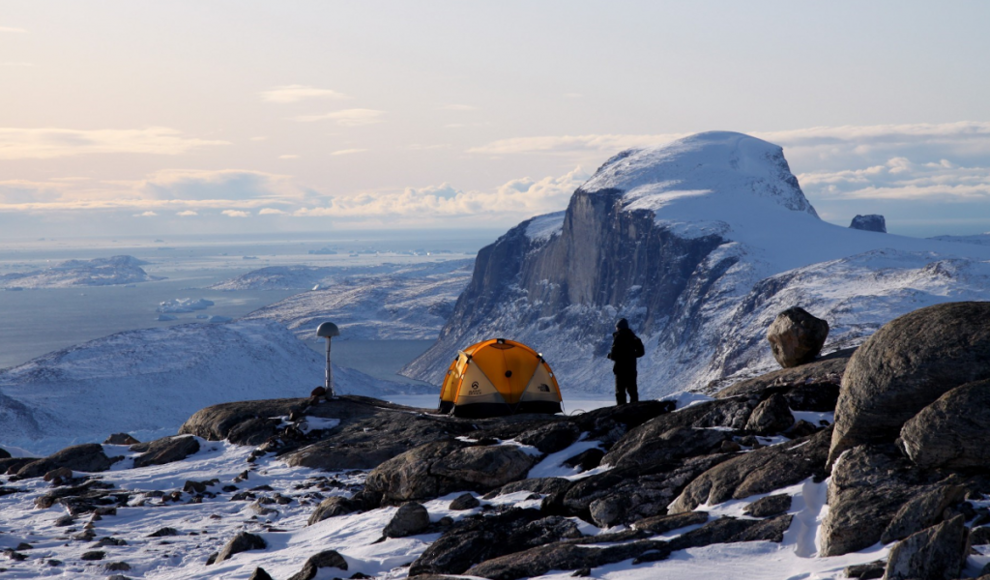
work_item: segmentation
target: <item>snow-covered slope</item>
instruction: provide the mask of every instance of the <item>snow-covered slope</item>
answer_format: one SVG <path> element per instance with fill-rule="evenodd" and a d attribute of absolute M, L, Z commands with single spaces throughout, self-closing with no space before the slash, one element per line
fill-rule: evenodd
<path fill-rule="evenodd" d="M 984 283 L 990 247 L 911 238 L 845 228 L 820 220 L 790 171 L 780 147 L 741 133 L 715 132 L 695 135 L 665 146 L 623 152 L 606 162 L 572 197 L 567 212 L 527 220 L 478 253 L 474 275 L 435 346 L 405 369 L 405 375 L 437 382 L 458 349 L 483 338 L 502 336 L 524 341 L 545 354 L 565 390 L 604 393 L 612 389 L 610 365 L 604 358 L 616 318 L 627 317 L 648 344 L 646 358 L 640 362 L 641 390 L 653 396 L 689 388 L 699 389 L 748 365 L 759 367 L 772 364 L 769 349 L 761 347 L 767 324 L 781 310 L 798 304 L 837 327 L 830 339 L 837 344 L 855 342 L 884 322 L 927 303 L 959 299 L 990 299 L 990 287 Z M 954 264 L 953 278 L 932 277 L 939 264 Z M 868 320 L 853 321 L 858 313 Z"/>
<path fill-rule="evenodd" d="M 9 445 L 41 452 L 56 450 L 71 442 L 100 441 L 113 432 L 133 432 L 143 439 L 154 433 L 174 433 L 189 416 L 206 406 L 223 402 L 308 396 L 312 388 L 324 383 L 324 357 L 303 344 L 281 325 L 264 321 L 241 321 L 227 324 L 191 324 L 118 333 L 35 359 L 25 364 L 0 371 L 0 448 Z M 335 386 L 342 393 L 378 396 L 388 393 L 415 392 L 418 387 L 375 379 L 351 369 L 335 368 Z"/>
<path fill-rule="evenodd" d="M 133 453 L 124 446 L 103 446 L 107 455 L 128 457 L 97 477 L 125 493 L 135 494 L 132 502 L 93 523 L 96 538 L 118 538 L 121 544 L 95 547 L 96 541 L 66 541 L 69 529 L 57 523 L 65 508 L 39 509 L 34 502 L 53 491 L 50 483 L 38 478 L 11 483 L 19 492 L 0 496 L 0 520 L 4 533 L 0 535 L 0 550 L 26 555 L 25 561 L 5 560 L 4 578 L 22 579 L 48 577 L 103 580 L 114 574 L 103 566 L 107 562 L 127 562 L 125 576 L 161 580 L 250 579 L 259 566 L 273 577 L 282 579 L 298 573 L 308 558 L 325 550 L 335 550 L 347 561 L 347 572 L 333 568 L 321 568 L 317 580 L 363 574 L 367 577 L 398 580 L 408 577 L 409 565 L 441 536 L 435 532 L 399 538 L 383 538 L 382 530 L 395 515 L 399 507 L 386 507 L 333 517 L 309 526 L 307 521 L 321 497 L 350 496 L 353 489 L 363 484 L 366 473 L 330 473 L 290 466 L 270 454 L 248 463 L 252 448 L 199 439 L 201 451 L 180 462 L 131 469 Z M 631 559 L 593 569 L 591 577 L 615 580 L 693 580 L 701 576 L 754 580 L 779 580 L 783 578 L 843 578 L 842 569 L 887 557 L 890 548 L 877 546 L 860 552 L 829 558 L 816 558 L 815 538 L 824 510 L 826 484 L 809 481 L 776 492 L 791 495 L 793 520 L 782 542 L 738 542 L 677 551 L 664 561 L 635 563 Z M 486 499 L 474 492 L 481 506 L 466 510 L 450 510 L 450 504 L 461 492 L 422 502 L 434 523 L 444 516 L 456 522 L 486 511 L 539 507 L 540 499 L 532 499 L 532 492 L 522 491 Z M 241 531 L 256 534 L 266 541 L 266 549 L 241 552 L 228 560 L 207 566 L 208 557 Z M 229 494 L 214 495 L 223 484 L 263 490 L 254 494 L 287 499 L 259 518 L 257 501 L 232 501 Z M 197 502 L 164 500 L 162 494 L 180 493 L 187 481 L 206 481 L 219 480 L 210 495 Z M 746 519 L 743 508 L 756 497 L 705 507 L 713 517 L 725 515 Z M 570 518 L 593 543 L 595 535 L 617 531 L 601 529 L 576 518 Z M 574 571 L 552 571 L 538 579 L 557 580 L 574 577 Z M 99 549 L 106 554 L 104 562 L 83 561 L 82 554 Z M 563 466 L 541 464 L 536 468 L 554 467 L 553 475 L 568 476 L 572 471 Z M 970 556 L 971 569 L 977 572 L 987 557 Z M 177 534 L 166 538 L 150 536 L 164 528 L 173 528 Z M 16 551 L 21 542 L 28 542 L 32 549 Z M 237 478 L 249 468 L 246 482 Z M 677 533 L 659 537 L 668 540 Z"/>
<path fill-rule="evenodd" d="M 435 338 L 453 310 L 454 304 L 470 278 L 473 260 L 457 260 L 433 264 L 402 267 L 385 273 L 322 277 L 319 289 L 293 296 L 249 314 L 245 319 L 261 319 L 274 320 L 286 326 L 301 339 L 312 339 L 314 330 L 319 323 L 329 319 L 334 321 L 342 331 L 342 340 L 355 339 L 369 340 L 386 339 L 429 340 Z"/>
<path fill-rule="evenodd" d="M 91 260 L 69 260 L 45 269 L 28 272 L 0 275 L 0 288 L 52 288 L 76 286 L 95 286 L 129 284 L 147 281 L 157 278 L 148 275 L 140 266 L 149 263 L 130 256 L 123 255 L 107 258 L 98 258 Z"/>

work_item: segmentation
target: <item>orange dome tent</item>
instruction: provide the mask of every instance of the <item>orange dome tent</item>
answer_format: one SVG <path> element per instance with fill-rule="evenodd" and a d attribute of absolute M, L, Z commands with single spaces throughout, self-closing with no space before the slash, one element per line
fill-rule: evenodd
<path fill-rule="evenodd" d="M 518 342 L 500 338 L 479 342 L 459 352 L 447 371 L 441 391 L 439 411 L 465 417 L 483 417 L 505 415 L 516 413 L 561 413 L 561 395 L 555 376 L 541 355 L 526 345 Z"/>

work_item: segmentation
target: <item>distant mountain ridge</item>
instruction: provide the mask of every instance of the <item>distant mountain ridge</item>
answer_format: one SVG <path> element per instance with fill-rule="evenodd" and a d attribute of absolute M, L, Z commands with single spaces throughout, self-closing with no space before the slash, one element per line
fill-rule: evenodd
<path fill-rule="evenodd" d="M 779 146 L 740 133 L 712 132 L 692 136 L 664 146 L 625 151 L 610 159 L 572 195 L 567 211 L 526 220 L 478 253 L 474 274 L 434 347 L 403 370 L 407 376 L 437 382 L 458 349 L 484 338 L 500 336 L 524 341 L 545 354 L 565 390 L 605 394 L 612 389 L 610 367 L 603 359 L 616 318 L 626 317 L 647 342 L 647 356 L 640 364 L 640 388 L 650 396 L 705 387 L 747 367 L 754 372 L 774 365 L 762 336 L 776 312 L 797 304 L 834 324 L 827 349 L 858 342 L 885 322 L 909 310 L 932 303 L 957 299 L 990 300 L 987 278 L 990 248 L 969 244 L 953 244 L 850 229 L 822 221 L 804 195 Z"/>
<path fill-rule="evenodd" d="M 162 278 L 149 275 L 140 267 L 149 263 L 128 255 L 119 255 L 106 258 L 98 258 L 90 260 L 68 260 L 48 268 L 28 272 L 0 275 L 0 288 L 52 288 L 78 286 L 97 286 L 131 284 Z"/>

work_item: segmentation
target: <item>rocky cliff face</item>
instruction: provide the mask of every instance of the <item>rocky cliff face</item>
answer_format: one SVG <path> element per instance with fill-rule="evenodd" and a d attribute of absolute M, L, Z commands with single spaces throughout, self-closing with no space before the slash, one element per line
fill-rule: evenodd
<path fill-rule="evenodd" d="M 403 371 L 409 376 L 438 383 L 457 350 L 494 335 L 524 341 L 543 353 L 567 390 L 605 393 L 611 389 L 610 365 L 604 360 L 614 323 L 625 316 L 647 345 L 647 357 L 640 362 L 640 388 L 652 395 L 698 387 L 748 367 L 765 368 L 773 361 L 760 349 L 768 322 L 781 310 L 800 304 L 818 317 L 849 307 L 848 301 L 876 294 L 864 284 L 836 284 L 815 306 L 801 300 L 824 282 L 819 278 L 810 284 L 801 267 L 871 251 L 883 243 L 905 253 L 896 267 L 922 271 L 936 259 L 930 253 L 914 254 L 937 243 L 893 236 L 877 241 L 874 235 L 821 222 L 790 170 L 780 147 L 739 133 L 716 132 L 696 135 L 662 147 L 623 152 L 606 162 L 572 197 L 565 212 L 536 217 L 521 223 L 478 254 L 473 276 L 434 346 Z M 840 345 L 867 333 L 861 328 L 839 327 L 833 330 L 832 341 Z M 832 271 L 840 280 L 852 268 L 831 264 Z M 879 314 L 876 328 L 902 311 Z M 924 286 L 924 275 L 917 275 L 912 284 Z M 854 264 L 871 261 L 871 254 Z M 981 285 L 972 282 L 976 295 Z"/>

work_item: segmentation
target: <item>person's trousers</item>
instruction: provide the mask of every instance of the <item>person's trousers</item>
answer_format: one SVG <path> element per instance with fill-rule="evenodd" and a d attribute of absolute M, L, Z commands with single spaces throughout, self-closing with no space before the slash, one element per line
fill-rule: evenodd
<path fill-rule="evenodd" d="M 626 396 L 628 392 L 629 402 L 633 403 L 638 402 L 637 373 L 622 373 L 615 375 L 615 393 L 617 405 L 621 405 L 626 404 Z"/>

